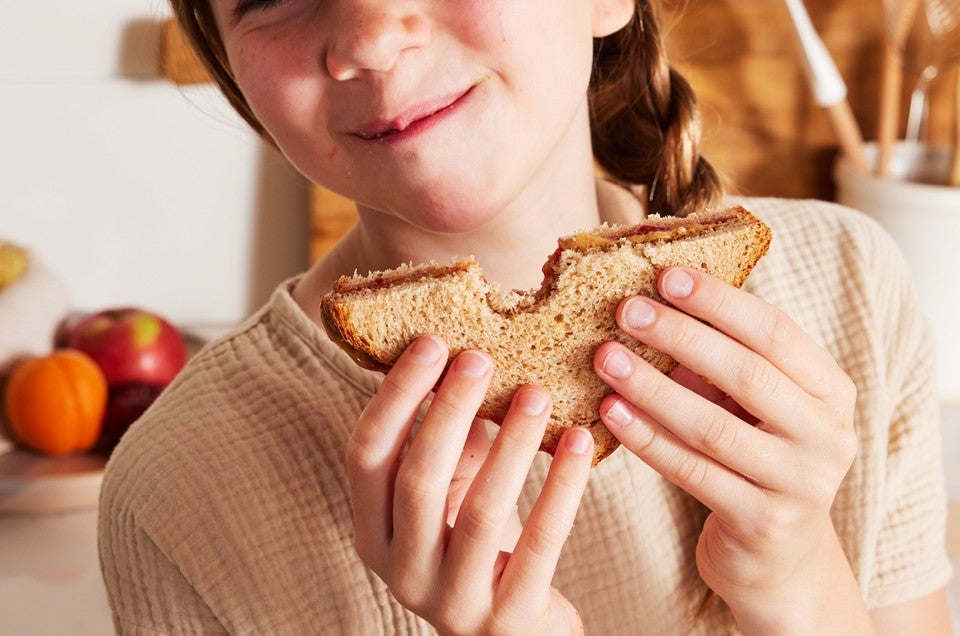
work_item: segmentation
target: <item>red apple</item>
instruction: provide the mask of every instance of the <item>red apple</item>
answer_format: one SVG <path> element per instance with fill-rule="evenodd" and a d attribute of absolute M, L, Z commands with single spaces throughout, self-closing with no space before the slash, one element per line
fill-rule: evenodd
<path fill-rule="evenodd" d="M 160 394 L 164 390 L 162 386 L 147 384 L 125 384 L 111 387 L 101 433 L 96 445 L 96 450 L 104 454 L 109 455 L 131 424 L 139 418 Z"/>
<path fill-rule="evenodd" d="M 71 329 L 67 337 L 67 346 L 83 351 L 92 357 L 102 369 L 111 387 L 128 384 L 145 384 L 166 387 L 184 366 L 186 359 L 186 347 L 181 333 L 161 316 L 142 309 L 129 307 L 108 310 L 96 313 L 82 320 Z"/>

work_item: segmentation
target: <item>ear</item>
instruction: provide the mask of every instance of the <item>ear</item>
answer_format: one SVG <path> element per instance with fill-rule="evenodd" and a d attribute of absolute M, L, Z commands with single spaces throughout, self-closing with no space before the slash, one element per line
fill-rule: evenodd
<path fill-rule="evenodd" d="M 592 6 L 592 28 L 594 37 L 604 37 L 618 31 L 627 25 L 632 18 L 636 9 L 636 0 L 591 0 Z"/>

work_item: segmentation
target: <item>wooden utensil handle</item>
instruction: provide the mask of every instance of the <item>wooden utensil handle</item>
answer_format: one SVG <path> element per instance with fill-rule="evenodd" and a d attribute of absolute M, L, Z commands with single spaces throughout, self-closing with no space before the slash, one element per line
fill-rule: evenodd
<path fill-rule="evenodd" d="M 875 172 L 879 177 L 889 177 L 889 162 L 893 147 L 898 135 L 900 115 L 900 103 L 903 80 L 902 60 L 900 54 L 889 43 L 884 47 L 883 68 L 881 79 L 878 119 L 877 140 L 877 154 L 875 168 Z"/>
<path fill-rule="evenodd" d="M 863 148 L 864 144 L 862 134 L 852 111 L 849 101 L 843 100 L 828 107 L 827 111 L 843 152 L 847 158 L 857 169 L 866 174 L 870 173 L 870 168 L 863 154 Z"/>

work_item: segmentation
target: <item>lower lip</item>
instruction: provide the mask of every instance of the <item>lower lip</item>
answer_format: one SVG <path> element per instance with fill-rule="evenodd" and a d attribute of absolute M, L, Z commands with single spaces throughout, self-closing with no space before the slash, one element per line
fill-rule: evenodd
<path fill-rule="evenodd" d="M 473 92 L 475 87 L 471 87 L 453 102 L 447 106 L 425 117 L 413 122 L 401 131 L 397 131 L 367 140 L 372 142 L 394 144 L 403 142 L 424 133 L 453 115 L 460 107 L 464 105 Z"/>

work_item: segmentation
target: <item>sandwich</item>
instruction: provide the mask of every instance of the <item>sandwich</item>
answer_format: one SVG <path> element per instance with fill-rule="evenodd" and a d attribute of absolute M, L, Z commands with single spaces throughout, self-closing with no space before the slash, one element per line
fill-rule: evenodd
<path fill-rule="evenodd" d="M 545 387 L 552 395 L 553 407 L 540 449 L 552 455 L 564 430 L 576 426 L 587 428 L 595 438 L 594 466 L 620 445 L 600 420 L 599 403 L 610 389 L 593 371 L 592 360 L 596 348 L 605 341 L 620 341 L 665 374 L 672 373 L 677 363 L 672 358 L 624 334 L 615 323 L 615 311 L 623 298 L 640 294 L 663 302 L 655 285 L 660 272 L 671 265 L 698 268 L 739 288 L 770 245 L 771 231 L 762 221 L 740 206 L 681 218 L 650 216 L 637 226 L 603 226 L 558 239 L 558 247 L 543 266 L 544 279 L 540 288 L 524 292 L 504 290 L 486 280 L 478 262 L 471 257 L 448 264 L 407 264 L 391 270 L 341 277 L 321 302 L 322 323 L 330 337 L 362 367 L 386 373 L 409 344 L 422 335 L 431 334 L 444 338 L 452 358 L 465 349 L 479 349 L 491 356 L 494 366 L 493 377 L 477 416 L 501 424 L 516 389 L 529 382 Z"/>

